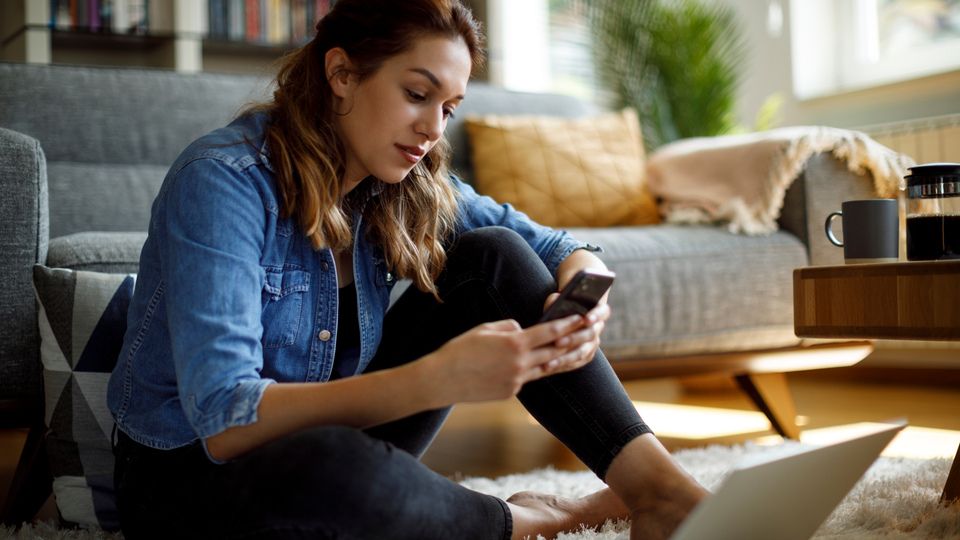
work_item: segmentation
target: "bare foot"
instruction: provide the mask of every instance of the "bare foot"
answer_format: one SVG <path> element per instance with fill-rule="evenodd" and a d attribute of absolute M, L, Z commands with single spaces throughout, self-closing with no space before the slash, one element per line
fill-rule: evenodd
<path fill-rule="evenodd" d="M 527 491 L 517 493 L 506 499 L 514 519 L 513 539 L 536 538 L 538 534 L 551 539 L 561 532 L 573 530 L 577 530 L 582 526 L 593 528 L 600 526 L 609 518 L 627 518 L 627 512 L 619 498 L 609 488 L 578 499 L 570 499 L 547 494 Z"/>

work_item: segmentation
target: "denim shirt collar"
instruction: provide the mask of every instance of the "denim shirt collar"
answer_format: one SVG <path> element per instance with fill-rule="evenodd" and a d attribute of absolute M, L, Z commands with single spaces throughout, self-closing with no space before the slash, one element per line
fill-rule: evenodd
<path fill-rule="evenodd" d="M 260 159 L 263 164 L 271 173 L 276 174 L 276 170 L 273 167 L 269 157 L 269 151 L 268 142 L 265 137 L 264 140 L 260 147 L 258 154 Z"/>

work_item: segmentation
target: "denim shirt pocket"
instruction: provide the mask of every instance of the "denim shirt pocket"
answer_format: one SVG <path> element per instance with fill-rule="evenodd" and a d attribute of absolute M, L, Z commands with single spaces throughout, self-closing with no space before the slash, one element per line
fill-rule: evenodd
<path fill-rule="evenodd" d="M 310 273 L 304 270 L 267 268 L 263 290 L 263 309 L 262 318 L 264 347 L 270 349 L 282 348 L 292 345 L 297 339 L 302 324 L 304 296 L 309 289 Z"/>

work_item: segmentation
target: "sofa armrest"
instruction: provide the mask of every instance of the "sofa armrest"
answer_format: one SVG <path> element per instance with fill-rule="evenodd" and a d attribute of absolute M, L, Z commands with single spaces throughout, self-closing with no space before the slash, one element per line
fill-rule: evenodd
<path fill-rule="evenodd" d="M 810 263 L 815 266 L 844 264 L 843 250 L 831 244 L 824 234 L 824 223 L 829 213 L 840 210 L 841 202 L 848 200 L 876 198 L 872 177 L 869 173 L 857 174 L 848 170 L 844 163 L 828 153 L 819 153 L 810 158 L 803 173 L 795 180 L 787 192 L 778 222 L 781 228 L 800 238 L 806 246 Z"/>
<path fill-rule="evenodd" d="M 32 265 L 45 261 L 48 242 L 48 212 L 46 159 L 37 139 L 12 130 L 0 128 L 0 207 L 0 322 L 0 400 L 30 401 L 38 399 L 41 393 L 37 311 L 32 284 Z"/>

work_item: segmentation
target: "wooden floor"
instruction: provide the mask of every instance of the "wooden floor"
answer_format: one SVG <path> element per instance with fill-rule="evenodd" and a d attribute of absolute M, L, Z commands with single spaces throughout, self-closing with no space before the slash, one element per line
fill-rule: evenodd
<path fill-rule="evenodd" d="M 830 370 L 790 374 L 789 379 L 804 431 L 859 422 L 905 417 L 912 426 L 931 428 L 960 436 L 960 384 L 929 383 L 922 377 L 891 377 L 897 382 L 866 380 L 853 368 L 849 370 Z M 497 403 L 458 405 L 422 461 L 435 470 L 450 477 L 475 476 L 494 477 L 551 465 L 559 469 L 574 470 L 585 468 L 568 450 L 531 419 L 519 403 L 513 400 Z M 694 390 L 674 378 L 626 382 L 625 386 L 642 413 L 670 450 L 716 444 L 733 444 L 773 435 L 761 414 L 756 412 L 747 398 L 734 389 Z M 0 497 L 5 496 L 24 437 L 23 431 L 0 430 Z M 956 442 L 947 442 L 943 453 L 956 452 Z M 706 427 L 718 429 L 718 433 L 703 432 Z M 53 512 L 49 502 L 44 514 Z"/>
<path fill-rule="evenodd" d="M 550 465 L 559 469 L 576 470 L 586 468 L 569 451 L 533 420 L 516 400 L 499 403 L 458 405 L 423 459 L 434 470 L 449 476 L 498 476 Z M 821 372 L 794 373 L 788 376 L 803 429 L 808 430 L 869 421 L 881 421 L 904 417 L 913 426 L 953 431 L 960 437 L 960 385 L 897 383 L 860 380 L 856 370 L 825 370 Z M 733 444 L 770 437 L 774 432 L 746 396 L 730 386 L 712 385 L 720 390 L 695 390 L 675 379 L 627 381 L 625 387 L 645 418 L 669 450 L 706 446 L 710 444 Z M 951 439 L 941 453 L 952 456 L 958 446 Z M 703 427 L 718 427 L 719 434 L 703 433 Z M 660 405 L 680 405 L 665 412 Z M 897 378 L 909 381 L 911 377 Z"/>

